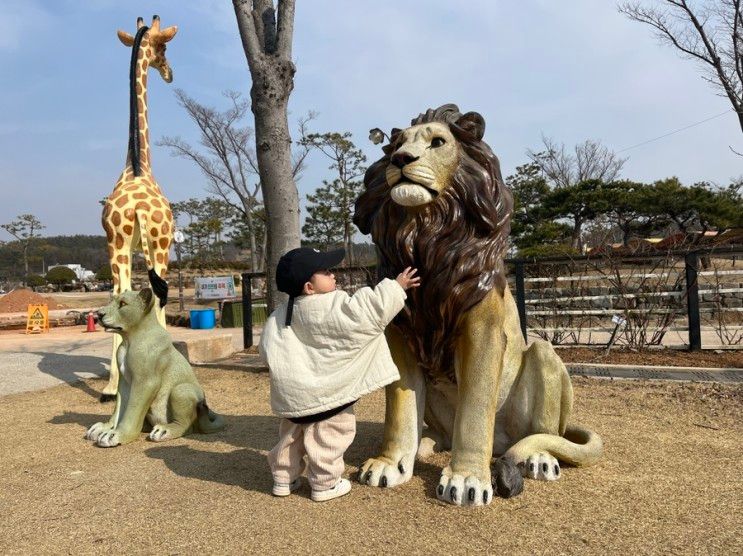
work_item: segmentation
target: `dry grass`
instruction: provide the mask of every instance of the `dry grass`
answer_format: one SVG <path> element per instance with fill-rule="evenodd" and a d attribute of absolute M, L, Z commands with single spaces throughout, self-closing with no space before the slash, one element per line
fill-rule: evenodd
<path fill-rule="evenodd" d="M 414 478 L 401 488 L 381 490 L 355 484 L 350 496 L 320 505 L 309 500 L 307 486 L 285 500 L 269 495 L 271 480 L 264 454 L 276 440 L 277 420 L 269 414 L 267 375 L 199 368 L 198 373 L 213 408 L 227 416 L 228 430 L 212 436 L 197 435 L 158 445 L 144 440 L 116 449 L 97 449 L 82 438 L 85 429 L 112 409 L 95 401 L 103 379 L 4 397 L 0 406 L 2 477 L 0 481 L 0 553 L 315 553 L 514 553 L 518 554 L 553 553 L 730 554 L 741 551 L 743 487 L 740 477 L 743 387 L 739 385 L 682 384 L 575 379 L 576 419 L 594 428 L 604 437 L 606 457 L 598 466 L 585 469 L 566 469 L 561 480 L 552 484 L 527 481 L 523 495 L 478 509 L 462 509 L 440 504 L 433 494 L 445 453 L 418 464 Z M 376 451 L 382 435 L 383 394 L 379 391 L 357 403 L 358 437 L 347 455 L 348 472 L 354 474 L 361 462 Z"/>

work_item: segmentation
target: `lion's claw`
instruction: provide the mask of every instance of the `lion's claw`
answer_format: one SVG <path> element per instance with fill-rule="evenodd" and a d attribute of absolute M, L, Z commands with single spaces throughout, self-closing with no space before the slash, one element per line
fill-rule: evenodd
<path fill-rule="evenodd" d="M 169 431 L 166 426 L 160 425 L 155 425 L 150 433 L 149 432 L 148 438 L 152 441 L 162 441 L 167 440 L 171 438 Z"/>
<path fill-rule="evenodd" d="M 437 488 L 437 498 L 444 501 L 457 505 L 464 505 L 477 506 L 489 504 L 492 500 L 492 495 L 493 491 L 489 476 L 481 478 L 473 474 L 469 474 L 465 475 L 457 473 L 453 473 L 448 466 L 442 472 L 440 482 Z"/>
<path fill-rule="evenodd" d="M 412 474 L 412 464 L 406 466 L 403 461 L 392 460 L 386 457 L 380 457 L 378 458 L 371 458 L 364 463 L 359 474 L 359 481 L 370 486 L 389 487 L 395 487 L 409 480 Z M 405 472 L 406 469 L 410 469 L 410 472 Z"/>
<path fill-rule="evenodd" d="M 85 439 L 90 440 L 96 442 L 103 433 L 112 429 L 112 427 L 106 423 L 98 422 L 93 425 L 87 430 L 85 435 Z"/>
<path fill-rule="evenodd" d="M 524 477 L 539 480 L 552 481 L 560 479 L 560 467 L 557 459 L 550 454 L 545 452 L 539 452 L 528 457 L 521 467 L 521 472 Z"/>
<path fill-rule="evenodd" d="M 121 438 L 119 432 L 115 430 L 111 430 L 106 432 L 105 432 L 98 437 L 96 444 L 101 447 L 113 447 L 117 446 L 121 444 Z"/>

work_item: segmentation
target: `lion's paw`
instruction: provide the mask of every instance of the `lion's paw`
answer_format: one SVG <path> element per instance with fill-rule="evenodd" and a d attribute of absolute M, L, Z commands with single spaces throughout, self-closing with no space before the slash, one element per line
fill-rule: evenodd
<path fill-rule="evenodd" d="M 560 479 L 561 473 L 558 460 L 548 453 L 544 452 L 540 452 L 530 456 L 520 465 L 522 475 L 525 477 L 538 480 L 552 481 Z"/>
<path fill-rule="evenodd" d="M 487 477 L 479 477 L 474 474 L 465 474 L 453 473 L 448 466 L 442 472 L 439 484 L 436 493 L 438 499 L 459 506 L 475 506 L 488 505 L 492 501 L 493 495 L 493 490 L 489 473 L 487 473 Z"/>
<path fill-rule="evenodd" d="M 121 437 L 119 432 L 114 429 L 102 433 L 97 439 L 96 444 L 101 447 L 114 447 L 120 445 L 122 442 Z"/>
<path fill-rule="evenodd" d="M 371 486 L 388 487 L 393 487 L 405 483 L 411 478 L 413 469 L 413 457 L 408 458 L 404 457 L 396 462 L 387 457 L 380 456 L 377 458 L 369 458 L 363 465 L 359 473 L 359 483 L 366 484 Z"/>
<path fill-rule="evenodd" d="M 108 423 L 98 422 L 93 425 L 87 430 L 85 435 L 85 439 L 90 440 L 96 442 L 101 435 L 102 434 L 107 431 L 110 431 L 112 428 Z"/>
<path fill-rule="evenodd" d="M 172 438 L 170 431 L 165 425 L 155 425 L 151 431 L 148 436 L 149 440 L 158 442 L 168 440 Z"/>

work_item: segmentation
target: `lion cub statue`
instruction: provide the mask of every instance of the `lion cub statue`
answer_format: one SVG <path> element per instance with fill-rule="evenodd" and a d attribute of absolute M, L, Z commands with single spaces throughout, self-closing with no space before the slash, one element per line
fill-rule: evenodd
<path fill-rule="evenodd" d="M 190 365 L 183 355 L 174 348 L 169 335 L 158 322 L 154 307 L 155 299 L 150 288 L 138 292 L 128 291 L 113 296 L 110 303 L 98 311 L 98 319 L 105 329 L 121 335 L 123 340 L 116 353 L 121 377 L 118 388 L 114 413 L 106 423 L 98 422 L 88 429 L 85 437 L 102 447 L 113 447 L 136 440 L 142 431 L 146 417 L 152 428 L 148 438 L 154 441 L 163 441 L 179 437 L 192 431 L 207 433 L 215 432 L 224 428 L 223 419 L 208 408 L 204 394 Z"/>
<path fill-rule="evenodd" d="M 406 306 L 387 329 L 388 342 L 402 379 L 386 387 L 386 415 L 381 453 L 362 464 L 359 480 L 372 486 L 393 487 L 411 479 L 416 453 L 420 458 L 436 450 L 451 450 L 450 464 L 443 469 L 437 491 L 438 498 L 457 505 L 489 505 L 494 491 L 505 498 L 521 492 L 524 477 L 551 481 L 560 478 L 559 460 L 577 466 L 594 464 L 602 455 L 602 442 L 597 434 L 569 422 L 573 398 L 572 385 L 565 366 L 548 342 L 537 340 L 527 347 L 521 332 L 517 308 L 506 281 L 503 262 L 513 205 L 512 196 L 502 180 L 498 159 L 483 140 L 485 122 L 477 112 L 461 114 L 456 105 L 448 104 L 422 114 L 406 130 L 392 129 L 390 143 L 383 147 L 384 157 L 369 167 L 364 179 L 365 190 L 356 201 L 354 222 L 364 234 L 370 233 L 378 249 L 380 277 L 393 277 L 408 266 L 419 269 L 421 287 L 409 291 Z M 502 456 L 495 461 L 491 474 L 492 456 Z"/>

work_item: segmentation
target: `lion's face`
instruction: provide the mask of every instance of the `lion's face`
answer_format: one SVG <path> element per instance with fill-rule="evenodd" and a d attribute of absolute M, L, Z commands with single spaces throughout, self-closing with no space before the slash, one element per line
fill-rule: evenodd
<path fill-rule="evenodd" d="M 114 295 L 108 305 L 98 310 L 98 319 L 102 326 L 107 330 L 119 333 L 125 333 L 139 323 L 149 312 L 152 306 L 153 293 L 151 289 L 147 288 L 138 292 L 126 291 L 119 295 Z"/>
<path fill-rule="evenodd" d="M 412 207 L 424 205 L 434 200 L 451 182 L 459 163 L 460 151 L 457 141 L 446 124 L 435 122 L 411 126 L 400 132 L 395 144 L 397 148 L 390 157 L 390 162 L 386 169 L 386 181 L 392 187 L 390 194 L 393 201 L 399 205 Z"/>

